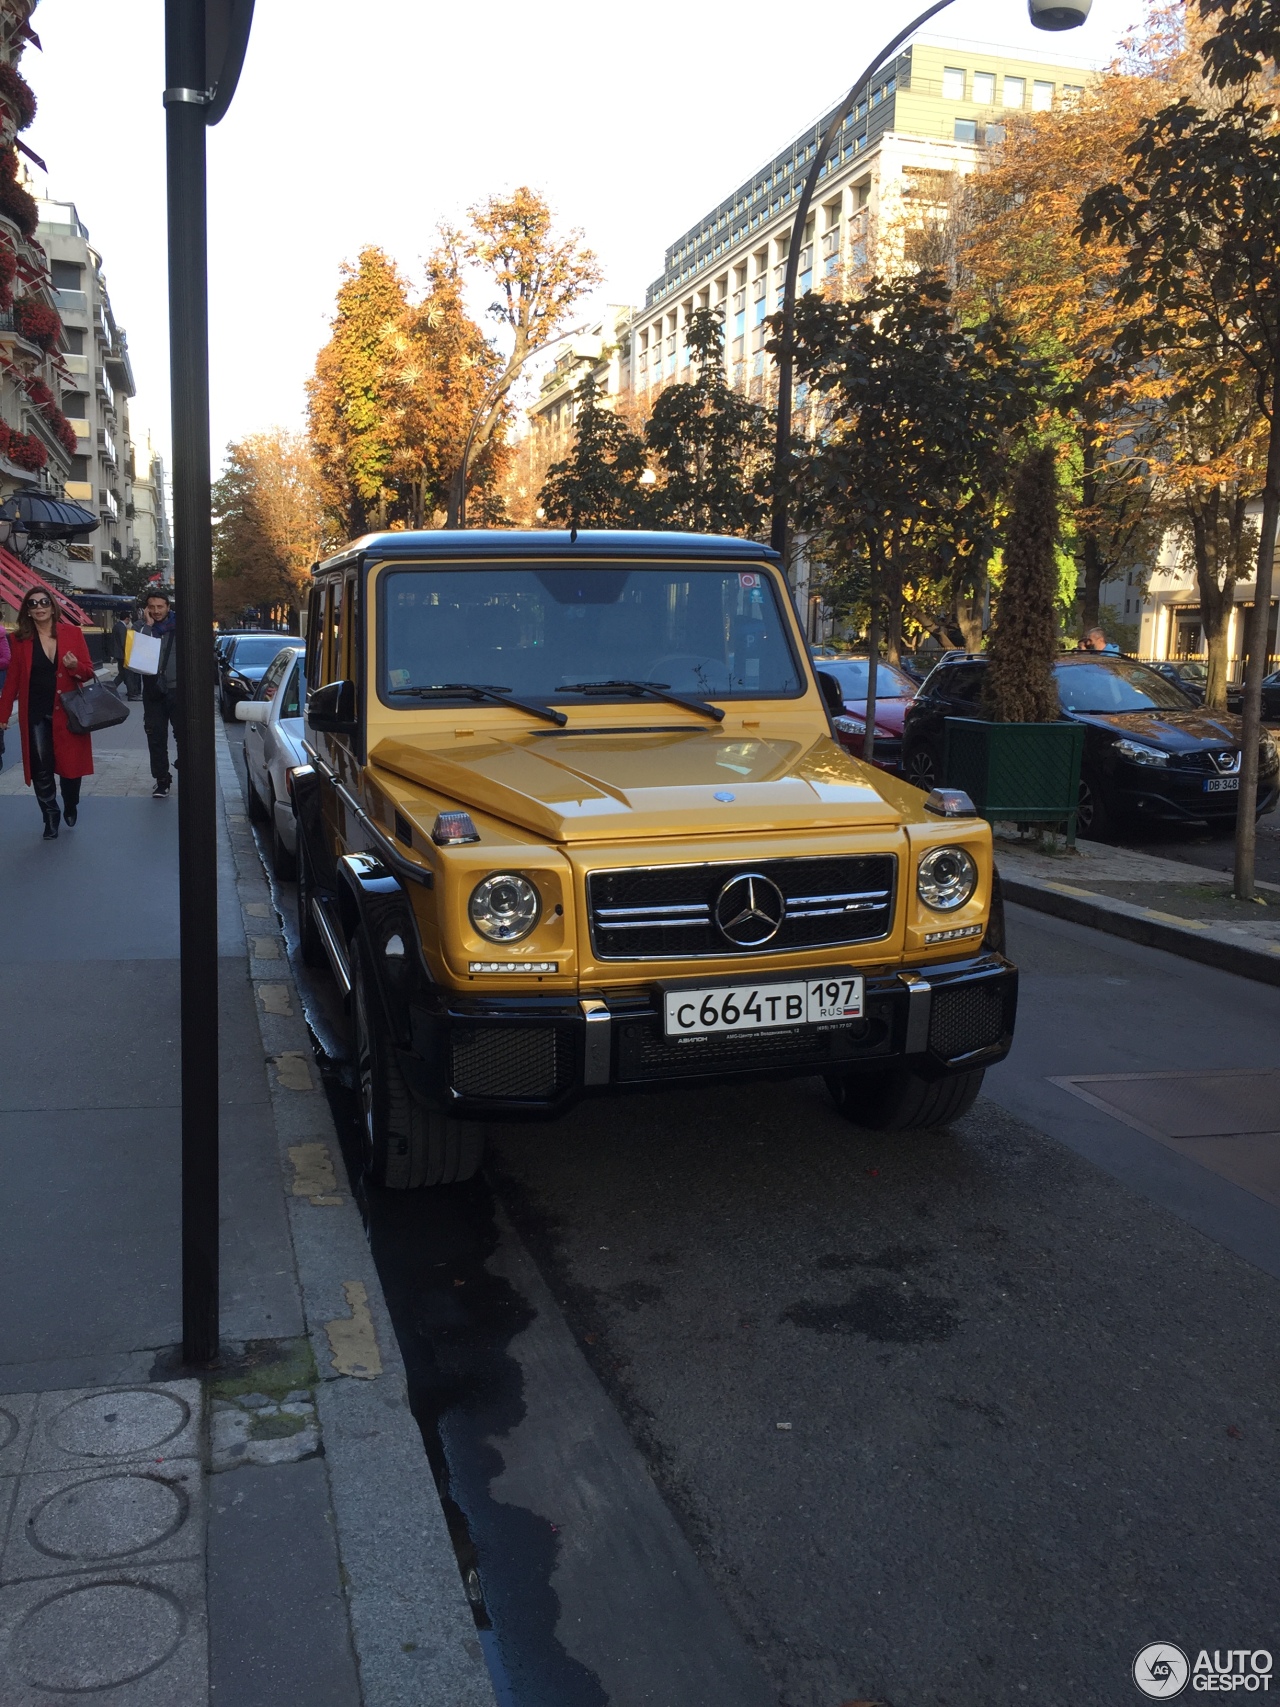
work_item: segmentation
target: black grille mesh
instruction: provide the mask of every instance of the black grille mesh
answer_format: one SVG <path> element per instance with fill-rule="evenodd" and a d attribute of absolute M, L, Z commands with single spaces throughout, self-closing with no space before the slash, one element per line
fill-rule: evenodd
<path fill-rule="evenodd" d="M 622 1081 L 810 1065 L 817 1071 L 834 1062 L 874 1052 L 888 1040 L 889 1025 L 885 1018 L 873 1016 L 856 1025 L 824 1031 L 755 1032 L 748 1034 L 714 1034 L 693 1038 L 667 1038 L 658 1019 L 624 1023 L 618 1030 L 618 1076 Z"/>
<path fill-rule="evenodd" d="M 452 1087 L 461 1095 L 491 1098 L 547 1098 L 566 1087 L 574 1069 L 570 1039 L 552 1026 L 469 1026 L 455 1030 L 452 1037 Z"/>
<path fill-rule="evenodd" d="M 933 992 L 929 1037 L 929 1047 L 946 1060 L 987 1047 L 1000 1041 L 1004 1030 L 1004 983 L 993 984 L 984 982 L 937 989 Z"/>
<path fill-rule="evenodd" d="M 892 921 L 897 856 L 884 854 L 865 856 L 777 859 L 750 864 L 730 863 L 595 872 L 588 875 L 587 888 L 593 947 L 599 959 L 673 958 L 769 953 L 874 940 L 887 935 Z M 621 929 L 597 917 L 600 908 L 635 908 L 697 904 L 711 908 L 726 881 L 749 870 L 770 878 L 787 898 L 886 890 L 886 899 L 869 910 L 834 914 L 824 917 L 787 916 L 767 946 L 741 948 L 729 942 L 710 921 L 694 926 L 653 925 L 638 929 Z"/>

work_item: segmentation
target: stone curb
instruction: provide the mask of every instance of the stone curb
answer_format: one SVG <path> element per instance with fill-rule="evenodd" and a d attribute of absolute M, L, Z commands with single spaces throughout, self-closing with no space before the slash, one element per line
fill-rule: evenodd
<path fill-rule="evenodd" d="M 311 1041 L 256 842 L 244 814 L 239 780 L 225 730 L 217 726 L 219 788 L 233 855 L 270 1092 L 305 1324 L 319 1374 L 316 1404 L 365 1707 L 494 1707 L 494 1695 L 417 1424 L 410 1409 L 404 1370 L 357 1205 L 349 1193 L 336 1131 L 315 1067 Z"/>
<path fill-rule="evenodd" d="M 1264 983 L 1280 986 L 1280 943 L 1255 946 L 1228 938 L 1206 922 L 1186 921 L 1072 885 L 1013 876 L 1002 867 L 1001 880 L 1005 900 L 1033 909 Z"/>

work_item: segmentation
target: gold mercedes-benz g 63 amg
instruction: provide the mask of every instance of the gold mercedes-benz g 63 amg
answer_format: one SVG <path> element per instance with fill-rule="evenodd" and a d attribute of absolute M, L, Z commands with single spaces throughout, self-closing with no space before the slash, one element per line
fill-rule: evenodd
<path fill-rule="evenodd" d="M 1018 974 L 1005 959 L 989 828 L 961 793 L 921 791 L 849 756 L 831 732 L 839 686 L 815 673 L 775 554 L 742 540 L 671 533 L 390 532 L 363 538 L 314 568 L 307 627 L 306 764 L 293 773 L 301 946 L 308 964 L 329 964 L 349 1002 L 370 1176 L 393 1188 L 458 1182 L 480 1166 L 485 1119 L 554 1118 L 580 1098 L 709 1077 L 822 1075 L 850 1120 L 877 1129 L 935 1126 L 962 1113 L 1011 1044 Z"/>

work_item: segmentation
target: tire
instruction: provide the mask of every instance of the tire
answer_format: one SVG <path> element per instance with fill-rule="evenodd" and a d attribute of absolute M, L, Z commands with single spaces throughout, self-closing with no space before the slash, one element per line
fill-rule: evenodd
<path fill-rule="evenodd" d="M 984 950 L 1006 956 L 1006 931 L 1005 908 L 1002 884 L 998 870 L 993 865 L 991 902 L 987 929 L 983 941 Z"/>
<path fill-rule="evenodd" d="M 967 1113 L 978 1096 L 984 1077 L 983 1068 L 932 1080 L 901 1067 L 881 1073 L 827 1077 L 828 1087 L 840 1113 L 857 1126 L 876 1131 L 932 1130 L 944 1127 Z"/>
<path fill-rule="evenodd" d="M 939 785 L 939 768 L 933 753 L 924 745 L 912 750 L 903 763 L 903 775 L 908 782 L 926 792 L 931 790 Z"/>
<path fill-rule="evenodd" d="M 225 693 L 220 690 L 218 695 L 219 711 L 224 722 L 232 721 L 234 717 L 234 709 L 228 710 L 228 701 Z"/>
<path fill-rule="evenodd" d="M 351 945 L 352 970 L 351 1023 L 360 1109 L 364 1168 L 372 1183 L 389 1189 L 402 1190 L 458 1183 L 474 1177 L 483 1159 L 486 1132 L 480 1123 L 460 1121 L 415 1100 L 386 1037 L 376 994 L 372 989 L 365 950 L 357 938 Z"/>
<path fill-rule="evenodd" d="M 274 874 L 283 881 L 295 881 L 297 876 L 297 855 L 288 849 L 280 835 L 277 816 L 277 804 L 273 792 L 266 810 L 271 863 Z"/>
<path fill-rule="evenodd" d="M 1079 783 L 1077 821 L 1077 835 L 1087 840 L 1103 840 L 1109 835 L 1113 826 L 1113 818 L 1095 779 L 1082 775 Z"/>
<path fill-rule="evenodd" d="M 304 964 L 313 969 L 327 968 L 329 963 L 312 911 L 313 884 L 306 855 L 300 844 L 297 865 L 297 881 L 296 900 L 299 936 L 299 951 Z"/>
<path fill-rule="evenodd" d="M 266 823 L 268 815 L 268 811 L 258 792 L 251 773 L 246 754 L 245 761 L 247 808 L 249 820 L 256 823 Z"/>

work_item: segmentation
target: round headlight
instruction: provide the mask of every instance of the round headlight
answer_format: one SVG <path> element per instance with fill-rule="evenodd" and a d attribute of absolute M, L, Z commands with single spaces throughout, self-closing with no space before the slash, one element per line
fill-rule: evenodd
<path fill-rule="evenodd" d="M 470 918 L 477 931 L 488 940 L 501 943 L 515 942 L 527 936 L 534 928 L 540 916 L 540 902 L 537 890 L 525 877 L 510 873 L 496 873 L 487 877 L 473 889 L 469 904 Z"/>
<path fill-rule="evenodd" d="M 917 877 L 917 890 L 920 900 L 934 910 L 949 911 L 964 905 L 972 896 L 976 887 L 978 874 L 976 862 L 965 849 L 957 847 L 940 847 L 930 851 L 921 860 Z"/>

